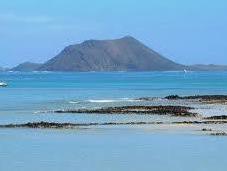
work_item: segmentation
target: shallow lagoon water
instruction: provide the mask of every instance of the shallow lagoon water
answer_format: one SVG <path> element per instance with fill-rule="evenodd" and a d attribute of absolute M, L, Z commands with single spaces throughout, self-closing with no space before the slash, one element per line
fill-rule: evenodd
<path fill-rule="evenodd" d="M 125 170 L 184 170 L 188 171 L 215 170 L 226 170 L 227 137 L 214 137 L 202 134 L 198 130 L 201 128 L 170 128 L 167 126 L 164 128 L 144 126 L 107 126 L 105 127 L 91 127 L 87 129 L 63 130 L 33 129 L 0 129 L 0 170 L 8 171 L 17 170 L 25 171 L 30 170 L 38 171 L 45 170 Z M 0 124 L 19 123 L 38 121 L 73 122 L 79 123 L 96 122 L 114 122 L 177 120 L 181 118 L 172 118 L 164 116 L 140 116 L 120 115 L 116 116 L 102 115 L 81 115 L 65 114 L 59 115 L 47 111 L 59 109 L 90 108 L 109 106 L 158 103 L 159 99 L 153 102 L 140 102 L 132 100 L 141 97 L 162 97 L 173 94 L 185 95 L 206 94 L 227 94 L 227 72 L 221 72 L 212 73 L 206 72 L 190 72 L 186 74 L 182 72 L 161 72 L 127 73 L 123 72 L 113 73 L 59 73 L 37 72 L 35 73 L 0 73 L 0 79 L 9 83 L 9 87 L 0 89 Z M 198 110 L 205 115 L 214 114 L 227 113 L 226 106 L 214 106 L 216 110 L 210 109 L 210 105 L 201 105 Z"/>
<path fill-rule="evenodd" d="M 227 138 L 219 137 L 203 136 L 194 134 L 190 134 L 167 132 L 152 132 L 140 129 L 114 128 L 106 129 L 80 130 L 28 130 L 24 129 L 14 130 L 0 130 L 1 141 L 0 158 L 0 170 L 15 170 L 19 171 L 30 170 L 38 171 L 47 170 L 54 170 L 58 171 L 65 170 L 71 171 L 78 170 L 107 170 L 111 171 L 120 170 L 130 170 L 134 171 L 141 170 L 167 170 L 174 171 L 179 170 L 192 171 L 190 170 L 199 171 L 203 170 L 210 171 L 217 170 L 222 171 L 226 170 L 226 164 Z"/>

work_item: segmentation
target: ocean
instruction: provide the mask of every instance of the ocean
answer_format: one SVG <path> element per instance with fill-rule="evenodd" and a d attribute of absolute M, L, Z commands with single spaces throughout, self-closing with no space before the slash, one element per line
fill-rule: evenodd
<path fill-rule="evenodd" d="M 0 170 L 9 171 L 15 170 L 20 171 L 66 170 L 68 171 L 81 170 L 116 171 L 133 170 L 186 171 L 201 171 L 226 170 L 227 137 L 218 137 L 200 134 L 197 127 L 181 128 L 144 125 L 132 126 L 104 126 L 75 129 L 40 129 L 18 128 L 13 129 L 5 128 L 0 129 Z M 54 110 L 81 109 L 91 109 L 105 107 L 132 105 L 169 104 L 161 98 L 170 95 L 210 95 L 214 94 L 227 95 L 227 72 L 109 72 L 62 73 L 50 72 L 1 72 L 0 81 L 7 82 L 9 86 L 5 88 L 0 88 L 0 124 L 23 123 L 44 121 L 53 122 L 89 123 L 150 121 L 181 120 L 181 118 L 165 116 L 137 115 L 59 114 L 53 113 Z M 214 106 L 202 105 L 196 108 L 204 115 L 225 114 L 227 110 L 226 105 Z M 140 101 L 140 97 L 153 97 L 155 101 Z"/>

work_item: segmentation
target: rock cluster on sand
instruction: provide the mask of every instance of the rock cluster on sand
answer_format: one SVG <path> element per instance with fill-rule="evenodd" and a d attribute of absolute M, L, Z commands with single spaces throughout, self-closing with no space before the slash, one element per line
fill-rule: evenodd
<path fill-rule="evenodd" d="M 41 121 L 43 122 L 30 122 L 23 124 L 12 124 L 4 125 L 0 125 L 0 128 L 74 128 L 79 125 L 78 124 L 68 123 L 59 123 L 49 122 L 45 122 Z"/>
<path fill-rule="evenodd" d="M 200 131 L 207 132 L 209 132 L 213 130 L 209 128 L 204 128 Z"/>
<path fill-rule="evenodd" d="M 58 110 L 53 112 L 58 113 L 72 113 L 77 114 L 81 113 L 86 114 L 109 114 L 113 115 L 122 114 L 130 115 L 131 114 L 135 114 L 140 115 L 138 114 L 146 115 L 144 114 L 153 115 L 166 115 L 178 117 L 185 117 L 184 120 L 181 119 L 177 121 L 169 121 L 171 120 L 161 121 L 149 122 L 143 121 L 133 122 L 135 121 L 127 122 L 118 122 L 90 123 L 66 123 L 44 122 L 36 122 L 30 123 L 32 122 L 21 124 L 16 124 L 0 125 L 0 128 L 36 128 L 57 129 L 88 128 L 91 126 L 99 126 L 136 125 L 172 125 L 179 126 L 184 125 L 182 126 L 189 125 L 187 126 L 194 125 L 201 125 L 201 127 L 206 125 L 208 127 L 212 125 L 219 124 L 227 124 L 227 115 L 214 116 L 204 117 L 199 117 L 200 115 L 192 112 L 193 107 L 183 106 L 166 106 L 162 105 L 158 106 L 150 106 L 137 105 L 133 106 L 108 107 L 96 109 L 86 109 L 64 110 Z M 225 101 L 227 101 L 227 96 L 223 95 L 214 95 L 192 96 L 187 96 L 181 97 L 177 95 L 166 96 L 165 99 L 172 100 L 196 100 L 195 102 L 215 103 L 220 102 L 221 104 Z M 208 132 L 208 135 L 219 136 L 227 136 L 226 132 L 220 130 L 218 131 L 208 128 L 204 128 L 199 130 L 202 132 Z M 143 97 L 145 98 L 139 98 L 136 100 L 147 101 L 151 101 L 155 98 Z"/>
<path fill-rule="evenodd" d="M 226 104 L 227 102 L 227 95 L 203 95 L 187 96 L 181 96 L 183 97 L 176 95 L 171 95 L 166 97 L 165 98 L 165 99 L 172 100 L 199 100 L 201 102 L 213 104 Z"/>
<path fill-rule="evenodd" d="M 90 126 L 100 126 L 117 125 L 139 125 L 156 124 L 163 124 L 163 122 L 113 122 L 95 123 L 61 123 L 51 122 L 47 122 L 41 121 L 43 122 L 30 122 L 22 124 L 14 124 L 0 125 L 0 128 L 34 128 L 38 129 L 36 128 L 42 129 L 40 128 L 53 129 L 69 129 L 85 127 Z"/>
<path fill-rule="evenodd" d="M 194 109 L 190 107 L 180 106 L 124 106 L 122 107 L 112 107 L 96 109 L 88 109 L 70 110 L 59 110 L 54 112 L 57 113 L 80 113 L 99 114 L 153 114 L 162 115 L 181 116 L 195 117 L 198 115 L 195 113 L 193 113 L 188 110 Z"/>
<path fill-rule="evenodd" d="M 214 132 L 216 133 L 212 133 L 209 135 L 216 136 L 227 136 L 227 133 L 225 132 Z"/>
<path fill-rule="evenodd" d="M 227 120 L 227 115 L 219 115 L 221 116 L 216 116 L 206 117 L 203 119 L 210 120 Z"/>

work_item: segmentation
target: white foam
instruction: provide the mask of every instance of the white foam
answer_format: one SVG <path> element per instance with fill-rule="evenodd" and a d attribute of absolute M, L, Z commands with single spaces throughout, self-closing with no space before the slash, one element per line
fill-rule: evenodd
<path fill-rule="evenodd" d="M 78 101 L 69 101 L 70 104 L 77 104 L 81 102 Z"/>
<path fill-rule="evenodd" d="M 144 101 L 143 99 L 125 98 L 121 98 L 117 99 L 93 99 L 83 100 L 85 101 L 81 100 L 82 101 L 78 100 L 74 100 L 76 101 L 72 100 L 67 103 L 73 104 L 77 104 L 85 102 L 86 104 L 86 102 L 91 103 L 112 103 L 127 102 L 140 102 Z"/>
<path fill-rule="evenodd" d="M 126 98 L 122 98 L 120 99 L 93 99 L 87 100 L 88 102 L 93 103 L 110 103 L 125 102 L 137 102 L 142 100 L 134 99 Z"/>
<path fill-rule="evenodd" d="M 95 100 L 89 99 L 91 100 L 87 100 L 88 102 L 93 103 L 110 103 L 117 102 L 120 100 L 107 100 L 109 99 L 103 100 Z"/>
<path fill-rule="evenodd" d="M 142 101 L 144 100 L 137 99 L 123 98 L 122 97 L 121 101 L 132 102 L 137 102 Z"/>

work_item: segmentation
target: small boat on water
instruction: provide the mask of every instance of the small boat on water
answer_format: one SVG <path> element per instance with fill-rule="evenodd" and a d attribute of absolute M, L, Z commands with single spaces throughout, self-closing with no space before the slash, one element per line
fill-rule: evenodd
<path fill-rule="evenodd" d="M 0 87 L 7 87 L 8 85 L 8 84 L 4 82 L 0 82 Z"/>

